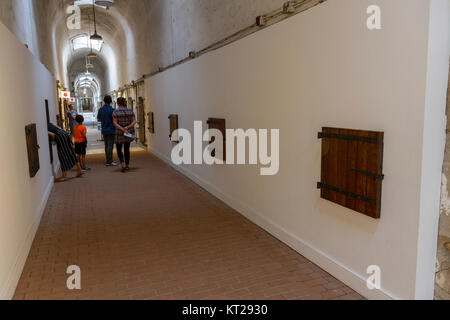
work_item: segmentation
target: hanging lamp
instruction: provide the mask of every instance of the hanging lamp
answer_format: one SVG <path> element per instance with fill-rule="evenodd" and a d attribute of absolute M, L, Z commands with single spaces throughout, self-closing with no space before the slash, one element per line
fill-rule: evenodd
<path fill-rule="evenodd" d="M 114 5 L 114 0 L 95 0 L 95 4 L 101 6 L 106 7 L 108 9 L 112 6 Z"/>
<path fill-rule="evenodd" d="M 97 54 L 93 52 L 92 42 L 90 38 L 89 40 L 90 52 L 88 55 L 89 58 L 96 58 L 97 56 Z M 90 15 L 88 15 L 89 25 L 89 35 L 91 35 L 91 26 Z"/>
<path fill-rule="evenodd" d="M 93 1 L 92 5 L 93 9 L 94 21 L 95 32 L 94 33 L 90 38 L 92 40 L 96 40 L 100 41 L 103 40 L 102 36 L 101 36 L 97 33 L 96 24 L 95 6 L 95 2 Z"/>
<path fill-rule="evenodd" d="M 93 64 L 92 65 L 88 56 L 86 56 L 86 69 L 89 69 L 94 67 Z"/>

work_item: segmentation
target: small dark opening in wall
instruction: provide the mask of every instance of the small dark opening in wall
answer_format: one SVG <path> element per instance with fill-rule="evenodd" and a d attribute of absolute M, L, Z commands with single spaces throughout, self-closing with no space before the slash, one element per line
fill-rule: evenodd
<path fill-rule="evenodd" d="M 45 98 L 45 102 L 46 114 L 47 124 L 51 123 L 50 118 L 49 105 L 49 101 L 46 99 Z M 52 144 L 51 138 L 49 138 L 49 145 L 50 161 L 53 165 L 54 158 Z"/>

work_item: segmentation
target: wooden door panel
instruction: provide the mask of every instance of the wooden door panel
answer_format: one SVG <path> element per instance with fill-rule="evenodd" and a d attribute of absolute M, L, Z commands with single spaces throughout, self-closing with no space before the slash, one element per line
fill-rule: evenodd
<path fill-rule="evenodd" d="M 155 133 L 154 115 L 154 113 L 153 112 L 149 112 L 148 114 L 149 124 L 149 128 L 148 128 L 150 133 L 153 134 Z"/>
<path fill-rule="evenodd" d="M 217 118 L 209 118 L 207 122 L 209 129 L 215 129 L 219 130 L 222 134 L 223 138 L 223 158 L 219 160 L 227 161 L 226 160 L 226 121 L 225 119 Z M 216 156 L 216 152 L 214 149 L 211 154 L 211 156 L 215 158 Z M 210 142 L 211 143 L 215 142 L 214 141 L 214 137 Z"/>
<path fill-rule="evenodd" d="M 35 177 L 40 169 L 39 152 L 39 148 L 37 136 L 37 131 L 36 124 L 31 124 L 25 127 L 26 141 L 27 151 L 28 155 L 29 171 L 30 177 L 33 178 Z"/>
<path fill-rule="evenodd" d="M 383 164 L 384 133 L 379 132 L 333 128 L 324 128 L 318 137 L 322 140 L 322 164 L 321 181 L 317 184 L 321 191 L 321 197 L 325 199 L 374 218 L 379 218 L 381 213 L 381 200 L 383 173 L 382 175 Z"/>
<path fill-rule="evenodd" d="M 51 123 L 49 107 L 49 102 L 46 98 L 45 103 L 46 114 L 47 124 L 49 124 Z M 50 161 L 53 165 L 54 159 L 53 150 L 52 141 L 52 140 L 49 136 L 49 147 Z"/>
<path fill-rule="evenodd" d="M 178 115 L 174 114 L 173 114 L 169 116 L 170 126 L 170 133 L 169 137 L 172 141 L 172 138 L 174 131 L 178 130 L 179 128 L 179 122 Z M 173 141 L 174 142 L 178 142 L 178 138 L 177 137 L 176 141 Z"/>

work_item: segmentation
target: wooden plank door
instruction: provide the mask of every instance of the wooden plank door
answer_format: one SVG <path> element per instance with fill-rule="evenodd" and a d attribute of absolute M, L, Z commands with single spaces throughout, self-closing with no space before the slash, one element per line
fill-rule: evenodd
<path fill-rule="evenodd" d="M 154 116 L 154 112 L 149 112 L 148 115 L 149 126 L 148 129 L 151 134 L 155 134 L 155 129 Z"/>
<path fill-rule="evenodd" d="M 225 119 L 217 118 L 209 118 L 207 122 L 209 129 L 216 129 L 218 130 L 222 133 L 223 137 L 223 156 L 221 160 L 226 161 L 226 121 Z M 216 156 L 216 150 L 212 150 L 211 156 L 215 158 Z M 213 137 L 210 143 L 213 143 L 215 138 Z"/>
<path fill-rule="evenodd" d="M 170 126 L 170 133 L 169 137 L 172 141 L 178 143 L 178 137 L 174 137 L 173 136 L 173 133 L 177 130 L 179 129 L 179 121 L 178 116 L 177 114 L 173 114 L 169 116 Z M 174 138 L 174 140 L 172 140 L 172 136 Z"/>
<path fill-rule="evenodd" d="M 384 179 L 383 168 L 384 133 L 380 132 L 332 128 L 323 128 L 319 136 L 322 140 L 322 158 L 321 181 L 317 184 L 321 191 L 321 197 L 325 199 L 363 214 L 376 219 L 380 218 L 381 212 L 382 180 Z"/>
<path fill-rule="evenodd" d="M 48 125 L 51 121 L 50 116 L 49 106 L 49 103 L 47 99 L 45 99 L 45 105 L 46 117 L 47 123 Z M 54 161 L 53 149 L 52 144 L 52 140 L 49 136 L 49 146 L 50 162 L 53 163 Z"/>
<path fill-rule="evenodd" d="M 25 127 L 26 141 L 27 151 L 28 155 L 29 171 L 30 177 L 33 178 L 35 177 L 40 169 L 39 152 L 39 148 L 37 136 L 37 131 L 36 124 L 31 124 Z"/>

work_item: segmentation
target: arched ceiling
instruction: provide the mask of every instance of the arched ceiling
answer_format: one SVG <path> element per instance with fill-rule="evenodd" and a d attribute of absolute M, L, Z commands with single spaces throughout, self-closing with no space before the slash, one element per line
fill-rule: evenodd
<path fill-rule="evenodd" d="M 106 10 L 96 6 L 95 11 L 97 26 L 97 31 L 103 38 L 104 43 L 100 52 L 96 52 L 99 56 L 90 60 L 94 67 L 91 71 L 97 75 L 101 82 L 102 89 L 106 91 L 118 86 L 121 80 L 117 75 L 124 73 L 124 64 L 119 63 L 126 52 L 123 51 L 122 45 L 130 35 L 126 35 L 123 25 L 126 24 L 126 19 L 116 12 L 114 8 Z M 64 30 L 64 26 L 68 34 L 61 34 L 59 41 L 60 52 L 63 52 L 62 59 L 62 66 L 63 70 L 68 70 L 68 74 L 65 77 L 66 81 L 72 82 L 77 73 L 85 72 L 85 55 L 90 50 L 73 50 L 71 39 L 81 34 L 94 34 L 94 15 L 92 6 L 83 6 L 81 9 L 81 28 L 77 30 L 67 30 L 66 24 L 67 14 L 61 16 L 58 23 Z M 65 1 L 68 6 L 72 1 Z M 117 6 L 121 5 L 119 0 Z"/>
<path fill-rule="evenodd" d="M 92 97 L 96 97 L 100 99 L 101 91 L 101 82 L 95 74 L 91 73 L 82 73 L 77 76 L 74 80 L 74 90 L 76 98 L 77 97 L 85 96 L 88 89 Z"/>
<path fill-rule="evenodd" d="M 85 74 L 87 70 L 86 65 L 86 55 L 91 51 L 88 49 L 81 49 L 74 52 L 71 56 L 68 62 L 68 73 L 70 88 L 71 90 L 75 90 L 76 88 L 75 84 L 78 77 Z M 90 73 L 94 75 L 97 79 L 100 86 L 100 90 L 104 90 L 104 85 L 105 87 L 107 77 L 106 75 L 107 67 L 107 63 L 101 55 L 96 58 L 90 59 L 90 63 L 94 66 L 88 69 Z M 102 91 L 98 93 L 104 93 Z"/>
<path fill-rule="evenodd" d="M 85 62 L 86 58 L 86 56 L 90 53 L 90 49 L 80 49 L 75 51 L 70 55 L 68 62 L 69 69 L 73 64 L 81 60 Z M 107 62 L 105 59 L 104 54 L 93 51 L 98 54 L 96 58 L 92 58 L 90 59 L 91 63 L 95 65 L 104 70 L 106 70 L 107 66 Z"/>
<path fill-rule="evenodd" d="M 54 48 L 40 54 L 41 59 L 50 69 L 55 71 L 55 76 L 63 81 L 65 87 L 72 89 L 70 85 L 76 75 L 76 71 L 84 71 L 82 66 L 83 56 L 87 50 L 73 50 L 71 40 L 78 35 L 94 33 L 93 9 L 92 5 L 81 6 L 81 29 L 69 30 L 67 26 L 67 21 L 71 13 L 66 10 L 75 1 L 67 0 L 54 0 L 38 1 L 34 0 L 34 8 L 40 17 L 46 16 L 46 19 L 40 19 L 47 32 L 41 32 L 39 41 L 45 48 Z M 129 80 L 123 76 L 128 74 L 127 61 L 133 61 L 134 51 L 134 38 L 128 24 L 129 18 L 123 15 L 128 12 L 129 1 L 123 0 L 116 0 L 114 6 L 107 10 L 97 6 L 95 8 L 97 31 L 104 39 L 104 44 L 101 52 L 97 52 L 98 58 L 92 59 L 95 71 L 102 83 L 102 88 L 106 91 L 114 89 Z"/>
<path fill-rule="evenodd" d="M 98 76 L 102 79 L 104 92 L 109 92 L 158 69 L 187 57 L 190 51 L 198 51 L 254 23 L 256 16 L 281 8 L 285 0 L 178 0 L 115 0 L 114 6 L 107 10 L 96 6 L 96 15 L 99 34 L 103 36 L 105 43 L 99 55 L 98 68 L 104 68 L 104 76 L 98 71 Z M 77 69 L 74 65 L 82 59 L 72 49 L 70 40 L 77 35 L 89 32 L 89 20 L 93 18 L 92 6 L 84 6 L 81 11 L 81 28 L 77 30 L 69 30 L 66 22 L 71 13 L 66 10 L 75 0 L 0 0 L 0 19 L 26 45 L 69 90 L 73 71 Z"/>

